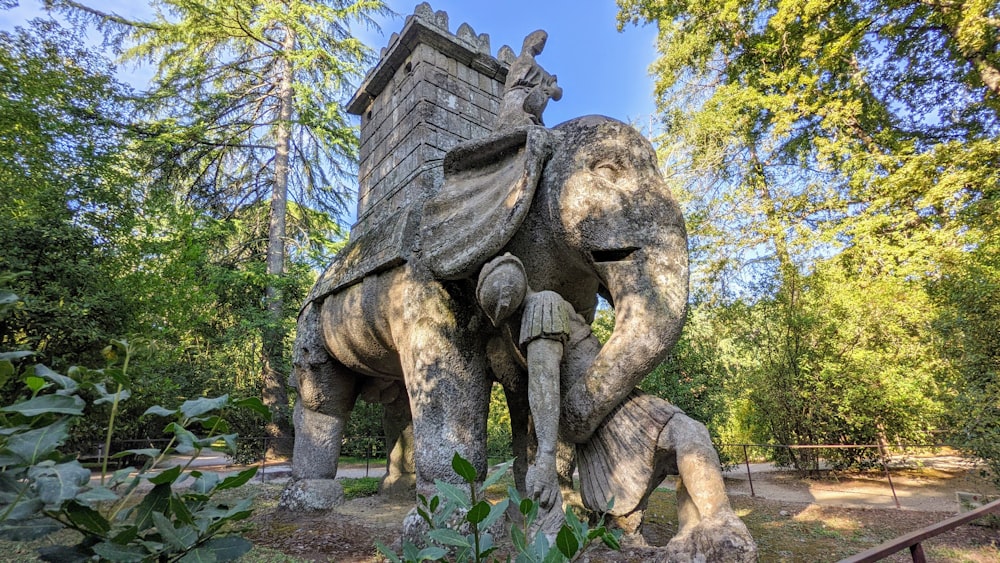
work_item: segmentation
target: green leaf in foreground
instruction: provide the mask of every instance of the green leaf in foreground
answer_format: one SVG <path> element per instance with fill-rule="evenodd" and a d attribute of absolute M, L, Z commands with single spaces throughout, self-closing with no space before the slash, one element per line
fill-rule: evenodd
<path fill-rule="evenodd" d="M 190 548 L 198 541 L 198 533 L 196 529 L 188 525 L 183 525 L 179 528 L 175 528 L 171 520 L 161 513 L 153 513 L 152 515 L 155 525 L 157 531 L 163 540 L 174 548 L 182 551 Z"/>
<path fill-rule="evenodd" d="M 93 547 L 93 551 L 105 561 L 120 562 L 137 562 L 145 560 L 150 555 L 144 548 L 134 545 L 120 545 L 109 541 L 105 541 L 98 544 Z"/>
<path fill-rule="evenodd" d="M 65 501 L 73 498 L 89 483 L 91 476 L 90 470 L 84 468 L 76 459 L 66 463 L 56 464 L 48 461 L 30 468 L 28 472 L 29 479 L 33 480 L 41 500 L 48 505 L 58 505 Z"/>
<path fill-rule="evenodd" d="M 466 548 L 470 548 L 472 545 L 466 537 L 453 529 L 444 528 L 431 530 L 427 534 L 431 539 L 441 544 Z"/>
<path fill-rule="evenodd" d="M 497 466 L 492 473 L 487 476 L 482 486 L 483 490 L 491 486 L 501 479 L 508 471 L 515 461 L 512 459 Z"/>
<path fill-rule="evenodd" d="M 29 417 L 33 417 L 45 414 L 55 414 L 82 415 L 86 402 L 78 396 L 52 395 L 42 395 L 32 399 L 1 408 L 0 412 L 17 413 Z"/>
<path fill-rule="evenodd" d="M 72 392 L 78 388 L 77 382 L 71 378 L 56 372 L 44 365 L 39 364 L 34 367 L 34 372 L 36 376 L 46 379 L 55 383 L 61 387 L 63 391 Z"/>
<path fill-rule="evenodd" d="M 62 525 L 51 519 L 46 517 L 39 517 L 26 520 L 6 520 L 0 523 L 0 539 L 11 541 L 29 541 L 43 537 L 62 529 Z"/>
<path fill-rule="evenodd" d="M 74 524 L 91 532 L 98 535 L 102 535 L 106 534 L 110 531 L 111 527 L 110 523 L 98 511 L 74 501 L 69 503 L 65 509 L 65 513 Z"/>
<path fill-rule="evenodd" d="M 468 493 L 452 484 L 440 480 L 436 480 L 435 485 L 439 491 L 440 495 L 456 503 L 459 507 L 467 509 L 470 508 L 470 501 Z"/>
<path fill-rule="evenodd" d="M 237 559 L 246 553 L 252 548 L 252 544 L 247 540 L 238 536 L 232 536 L 217 537 L 210 540 L 200 547 L 186 554 L 180 561 L 186 563 L 216 562 L 232 561 Z"/>
<path fill-rule="evenodd" d="M 468 483 L 470 484 L 475 482 L 477 477 L 477 472 L 471 463 L 463 458 L 456 452 L 453 457 L 452 462 L 452 467 L 454 471 Z"/>
<path fill-rule="evenodd" d="M 252 467 L 238 473 L 238 474 L 226 477 L 216 486 L 216 490 L 225 490 L 239 487 L 250 481 L 257 474 L 258 467 Z"/>
<path fill-rule="evenodd" d="M 491 506 L 490 503 L 484 500 L 479 502 L 469 510 L 466 516 L 467 521 L 474 524 L 478 524 L 484 520 L 489 515 Z"/>
<path fill-rule="evenodd" d="M 172 417 L 177 413 L 177 409 L 167 409 L 159 405 L 155 405 L 147 409 L 143 414 L 143 416 L 150 415 L 165 417 Z"/>
<path fill-rule="evenodd" d="M 263 404 L 260 398 L 254 397 L 250 397 L 233 401 L 234 406 L 248 409 L 256 413 L 262 417 L 267 421 L 270 421 L 272 416 L 270 409 Z"/>
<path fill-rule="evenodd" d="M 36 464 L 50 454 L 68 438 L 68 429 L 69 419 L 63 418 L 53 424 L 40 428 L 12 436 L 8 439 L 7 450 L 21 458 L 27 466 Z"/>
<path fill-rule="evenodd" d="M 560 552 L 567 558 L 572 558 L 576 553 L 579 548 L 579 542 L 575 535 L 569 526 L 563 526 L 558 533 L 556 539 L 556 545 Z"/>
<path fill-rule="evenodd" d="M 184 417 L 188 419 L 194 418 L 221 408 L 226 406 L 230 400 L 227 394 L 216 398 L 200 398 L 186 401 L 181 405 L 180 410 Z"/>

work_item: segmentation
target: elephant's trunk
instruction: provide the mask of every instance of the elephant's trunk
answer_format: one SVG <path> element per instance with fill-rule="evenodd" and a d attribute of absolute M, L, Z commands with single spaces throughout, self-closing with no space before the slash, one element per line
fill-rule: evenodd
<path fill-rule="evenodd" d="M 601 349 L 584 376 L 574 382 L 564 395 L 562 432 L 566 438 L 577 443 L 585 442 L 608 413 L 625 398 L 644 377 L 663 361 L 679 338 L 685 317 L 688 292 L 688 270 L 686 240 L 683 223 L 670 221 L 665 225 L 651 227 L 642 247 L 633 246 L 593 252 L 596 269 L 609 292 L 615 309 L 615 327 L 611 337 Z"/>

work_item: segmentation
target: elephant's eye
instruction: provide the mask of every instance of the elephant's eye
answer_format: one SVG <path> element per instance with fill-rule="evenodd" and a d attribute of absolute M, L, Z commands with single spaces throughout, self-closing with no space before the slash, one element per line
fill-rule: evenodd
<path fill-rule="evenodd" d="M 610 160 L 602 160 L 595 163 L 591 168 L 592 172 L 611 182 L 616 182 L 621 175 L 622 170 L 620 165 Z"/>

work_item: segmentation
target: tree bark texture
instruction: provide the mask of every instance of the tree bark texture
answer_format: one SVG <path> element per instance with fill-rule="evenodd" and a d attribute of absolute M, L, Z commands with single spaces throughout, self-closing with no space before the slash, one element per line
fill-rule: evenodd
<path fill-rule="evenodd" d="M 270 282 L 266 289 L 266 302 L 270 320 L 263 336 L 264 358 L 262 402 L 271 410 L 272 420 L 266 431 L 271 440 L 268 450 L 276 454 L 290 455 L 292 447 L 292 429 L 289 414 L 286 376 L 282 372 L 285 334 L 282 327 L 283 311 L 283 299 L 280 288 L 273 282 L 284 274 L 287 197 L 291 135 L 290 124 L 294 99 L 292 83 L 294 70 L 290 58 L 286 56 L 283 61 L 278 91 L 279 115 L 275 130 L 274 180 L 271 197 L 266 266 Z M 295 31 L 286 27 L 281 49 L 288 56 L 295 48 Z"/>

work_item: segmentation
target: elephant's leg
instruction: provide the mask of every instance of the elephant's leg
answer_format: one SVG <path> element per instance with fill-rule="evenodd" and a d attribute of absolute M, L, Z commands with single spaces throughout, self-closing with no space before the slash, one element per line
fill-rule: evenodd
<path fill-rule="evenodd" d="M 456 452 L 470 462 L 482 479 L 487 469 L 486 442 L 486 428 L 491 382 L 489 378 L 483 337 L 474 328 L 476 324 L 469 306 L 462 308 L 439 286 L 428 283 L 406 297 L 411 309 L 403 320 L 408 334 L 400 354 L 413 417 L 418 492 L 429 496 L 434 493 L 434 481 L 461 482 L 452 469 L 452 458 Z M 469 304 L 474 303 L 470 295 Z"/>
<path fill-rule="evenodd" d="M 530 413 L 527 395 L 524 389 L 518 390 L 510 390 L 505 387 L 504 391 L 510 416 L 512 452 L 514 456 L 513 475 L 516 489 L 523 495 L 526 490 L 525 479 L 530 459 L 534 457 L 534 446 L 533 441 L 529 439 L 529 431 Z"/>
<path fill-rule="evenodd" d="M 415 481 L 414 443 L 412 417 L 408 398 L 404 389 L 399 389 L 393 401 L 384 402 L 383 427 L 387 443 L 387 472 L 380 484 L 380 493 L 392 496 L 412 495 Z M 401 381 L 398 386 L 403 387 Z"/>
<path fill-rule="evenodd" d="M 329 355 L 322 341 L 322 329 L 319 323 L 319 304 L 311 304 L 303 312 L 299 320 L 294 350 L 292 382 L 299 392 L 294 412 L 295 436 L 292 474 L 294 479 L 331 479 L 336 476 L 341 444 L 345 425 L 356 401 L 359 375 L 349 370 Z"/>
<path fill-rule="evenodd" d="M 330 416 L 304 407 L 300 400 L 295 405 L 293 420 L 295 428 L 295 437 L 292 464 L 292 479 L 332 479 L 336 477 L 343 433 L 347 417 Z"/>
<path fill-rule="evenodd" d="M 698 558 L 709 561 L 720 560 L 748 562 L 757 560 L 757 548 L 745 525 L 732 509 L 725 491 L 719 459 L 704 425 L 679 412 L 672 417 L 661 435 L 659 447 L 675 454 L 680 481 L 677 490 L 679 531 L 666 547 L 669 560 L 690 560 Z"/>

